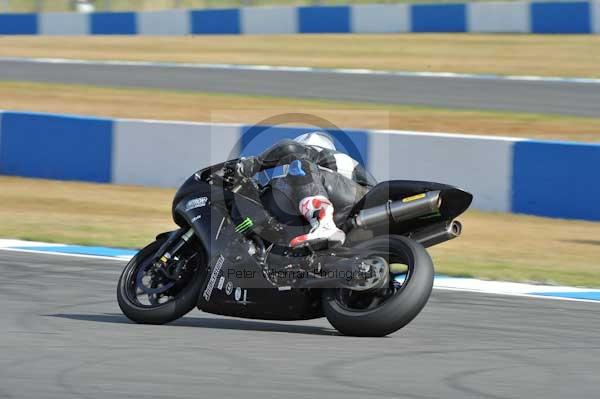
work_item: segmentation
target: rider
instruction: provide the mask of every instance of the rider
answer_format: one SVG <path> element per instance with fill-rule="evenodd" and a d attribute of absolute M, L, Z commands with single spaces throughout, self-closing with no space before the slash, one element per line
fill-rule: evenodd
<path fill-rule="evenodd" d="M 289 187 L 289 196 L 298 203 L 299 211 L 312 227 L 309 233 L 291 239 L 290 246 L 295 247 L 308 243 L 313 244 L 317 242 L 326 241 L 332 244 L 342 244 L 345 240 L 345 233 L 337 227 L 334 221 L 334 207 L 330 197 L 331 191 L 335 191 L 338 197 L 347 198 L 349 203 L 353 203 L 357 195 L 364 194 L 363 186 L 368 186 L 372 181 L 358 162 L 346 154 L 337 151 L 333 140 L 328 134 L 321 132 L 313 132 L 299 135 L 293 140 L 283 139 L 257 157 L 242 158 L 238 165 L 240 174 L 250 177 L 260 171 L 280 165 L 288 165 L 286 183 Z"/>

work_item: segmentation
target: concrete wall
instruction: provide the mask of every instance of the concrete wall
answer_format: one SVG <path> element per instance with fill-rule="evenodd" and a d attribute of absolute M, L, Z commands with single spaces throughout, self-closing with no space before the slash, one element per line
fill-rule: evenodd
<path fill-rule="evenodd" d="M 577 34 L 600 33 L 600 0 L 573 1 L 529 2 L 525 1 L 424 4 L 381 4 L 341 6 L 279 7 L 252 7 L 236 9 L 171 10 L 156 12 L 100 12 L 87 14 L 69 13 L 23 14 L 0 14 L 0 34 L 46 34 L 50 35 L 117 34 L 124 35 L 249 34 L 340 33 L 450 32 L 502 33 L 570 33 Z"/>
<path fill-rule="evenodd" d="M 516 139 L 507 139 L 466 135 L 392 131 L 373 131 L 370 136 L 370 170 L 378 180 L 406 179 L 413 180 L 428 180 L 442 182 L 460 187 L 470 192 L 476 193 L 473 204 L 476 208 L 488 210 L 511 212 L 512 149 Z"/>
<path fill-rule="evenodd" d="M 408 4 L 387 5 L 381 4 L 371 4 L 367 5 L 357 5 L 352 7 L 351 18 L 352 33 L 398 33 L 409 32 L 411 28 L 410 7 Z"/>
<path fill-rule="evenodd" d="M 77 180 L 106 183 L 111 182 L 111 166 L 113 127 L 114 122 L 109 119 L 45 114 L 32 114 L 13 112 L 3 112 L 0 127 L 0 174 L 67 180 Z"/>
<path fill-rule="evenodd" d="M 531 31 L 529 8 L 529 4 L 524 2 L 513 3 L 505 2 L 477 2 L 469 5 L 468 10 L 469 31 L 479 33 L 526 33 Z"/>
<path fill-rule="evenodd" d="M 144 35 L 187 35 L 190 31 L 190 19 L 188 16 L 188 12 L 184 10 L 166 10 L 168 11 L 146 12 L 137 14 L 139 34 Z"/>
<path fill-rule="evenodd" d="M 292 34 L 298 32 L 298 22 L 296 16 L 296 10 L 291 7 L 248 7 L 241 10 L 241 31 L 247 34 Z"/>
<path fill-rule="evenodd" d="M 89 23 L 88 16 L 84 14 L 79 14 L 67 12 L 62 13 L 49 13 L 39 14 L 39 33 L 42 35 L 87 35 L 89 32 Z"/>
<path fill-rule="evenodd" d="M 592 3 L 592 28 L 594 33 L 599 34 L 600 32 L 600 0 L 598 0 Z"/>
<path fill-rule="evenodd" d="M 196 170 L 222 161 L 238 155 L 239 125 L 215 125 L 195 123 L 147 121 L 117 120 L 114 127 L 112 162 L 112 183 L 171 187 L 178 186 Z"/>
<path fill-rule="evenodd" d="M 474 207 L 483 210 L 512 212 L 554 217 L 600 221 L 600 177 L 600 144 L 539 141 L 466 135 L 397 131 L 369 131 L 350 129 L 331 131 L 339 148 L 344 150 L 365 165 L 379 180 L 398 179 L 439 181 L 461 187 L 475 194 Z M 257 154 L 278 140 L 307 132 L 311 128 L 250 126 L 234 124 L 216 124 L 95 118 L 65 115 L 35 114 L 0 111 L 0 174 L 55 179 L 171 187 L 176 187 L 196 170 L 237 156 Z"/>

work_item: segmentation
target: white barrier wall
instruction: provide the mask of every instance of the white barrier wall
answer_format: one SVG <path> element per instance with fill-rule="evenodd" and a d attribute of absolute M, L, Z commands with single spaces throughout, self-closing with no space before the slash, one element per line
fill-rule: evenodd
<path fill-rule="evenodd" d="M 139 34 L 144 35 L 186 35 L 190 30 L 190 20 L 188 12 L 185 10 L 165 10 L 167 11 L 147 12 L 142 12 L 138 14 L 138 26 Z"/>
<path fill-rule="evenodd" d="M 241 31 L 248 34 L 295 34 L 298 30 L 298 23 L 295 10 L 290 7 L 247 7 L 241 9 Z"/>
<path fill-rule="evenodd" d="M 112 182 L 119 184 L 129 184 L 168 187 L 177 187 L 196 170 L 237 157 L 240 126 L 223 124 L 215 125 L 196 123 L 123 120 L 115 120 L 112 155 Z"/>
<path fill-rule="evenodd" d="M 469 4 L 467 17 L 468 21 L 468 31 L 478 33 L 526 33 L 530 31 L 530 27 L 529 4 L 516 2 L 476 2 Z"/>
<path fill-rule="evenodd" d="M 597 1 L 592 2 L 591 6 L 592 20 L 592 32 L 600 34 L 600 0 L 595 0 Z"/>
<path fill-rule="evenodd" d="M 421 33 L 464 32 L 501 32 L 547 34 L 581 34 L 600 33 L 600 0 L 586 0 L 560 1 L 456 2 L 431 3 L 310 6 L 225 8 L 214 8 L 191 10 L 176 10 L 156 12 L 107 12 L 55 14 L 37 13 L 18 13 L 0 14 L 0 35 L 77 34 L 108 35 L 187 35 L 290 34 L 340 33 L 386 33 L 409 32 Z"/>
<path fill-rule="evenodd" d="M 43 35 L 85 35 L 89 34 L 88 21 L 88 15 L 82 13 L 64 12 L 62 13 L 44 13 L 40 14 L 39 24 L 40 34 Z"/>
<path fill-rule="evenodd" d="M 378 33 L 401 32 L 410 32 L 410 10 L 409 5 L 405 4 L 388 5 L 376 4 L 369 5 L 355 5 L 351 7 L 351 22 L 352 32 L 357 33 Z"/>
<path fill-rule="evenodd" d="M 454 185 L 476 194 L 474 200 L 474 207 L 494 211 L 511 211 L 512 146 L 516 140 L 481 136 L 395 131 L 372 131 L 369 140 L 369 150 L 370 170 L 379 181 L 394 179 L 434 181 Z"/>

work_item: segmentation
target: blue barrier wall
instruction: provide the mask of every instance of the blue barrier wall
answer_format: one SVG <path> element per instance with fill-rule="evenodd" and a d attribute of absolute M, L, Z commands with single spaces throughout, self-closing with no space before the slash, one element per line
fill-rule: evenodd
<path fill-rule="evenodd" d="M 170 10 L 159 13 L 153 12 L 129 13 L 109 13 L 101 12 L 88 14 L 66 13 L 28 14 L 0 14 L 0 34 L 180 34 L 275 34 L 286 33 L 423 32 L 463 32 L 568 33 L 573 34 L 600 33 L 600 0 L 585 1 L 511 2 L 484 2 L 398 5 L 394 4 L 380 4 L 375 7 L 360 5 L 293 7 L 252 7 L 237 9 Z M 81 17 L 85 18 L 85 27 L 81 26 Z"/>
<path fill-rule="evenodd" d="M 191 34 L 240 34 L 240 13 L 238 9 L 212 9 L 210 10 L 195 10 L 190 12 L 191 24 Z"/>
<path fill-rule="evenodd" d="M 600 176 L 600 144 L 557 142 L 419 132 L 344 130 L 331 130 L 338 148 L 348 153 L 363 164 L 380 179 L 434 180 L 459 186 L 475 194 L 474 207 L 484 210 L 513 212 L 552 217 L 600 221 Z M 0 112 L 0 174 L 57 179 L 175 187 L 196 170 L 237 156 L 258 154 L 280 139 L 293 137 L 311 131 L 315 128 L 255 126 L 232 124 L 209 124 L 136 120 L 115 120 L 59 115 Z M 181 158 L 177 163 L 169 160 Z"/>
<path fill-rule="evenodd" d="M 529 141 L 515 142 L 513 153 L 512 210 L 517 213 L 522 213 L 571 219 L 600 220 L 600 145 L 575 143 Z"/>
<path fill-rule="evenodd" d="M 33 35 L 38 34 L 38 14 L 0 14 L 0 35 Z"/>
<path fill-rule="evenodd" d="M 311 130 L 308 128 L 279 127 L 261 126 L 243 126 L 241 133 L 241 156 L 257 155 L 271 146 L 276 142 L 283 139 L 292 139 Z M 368 165 L 369 159 L 368 132 L 354 129 L 336 130 L 325 130 L 335 139 L 336 148 L 342 150 L 350 155 L 356 160 L 363 165 Z"/>
<path fill-rule="evenodd" d="M 298 7 L 298 19 L 299 33 L 351 33 L 350 20 L 350 7 L 346 6 L 326 6 L 321 7 Z"/>
<path fill-rule="evenodd" d="M 424 4 L 422 5 L 413 5 L 411 9 L 412 31 L 415 32 L 467 32 L 466 4 Z"/>
<path fill-rule="evenodd" d="M 100 12 L 96 13 L 92 13 L 90 23 L 90 33 L 96 35 L 133 35 L 137 33 L 137 17 L 135 13 L 131 12 Z"/>
<path fill-rule="evenodd" d="M 533 33 L 591 33 L 591 25 L 592 23 L 590 2 L 558 2 L 554 3 L 531 3 L 531 28 Z"/>
<path fill-rule="evenodd" d="M 75 180 L 106 183 L 111 181 L 111 166 L 113 121 L 108 119 L 86 118 L 69 116 L 4 112 L 0 120 L 0 174 L 63 180 Z"/>

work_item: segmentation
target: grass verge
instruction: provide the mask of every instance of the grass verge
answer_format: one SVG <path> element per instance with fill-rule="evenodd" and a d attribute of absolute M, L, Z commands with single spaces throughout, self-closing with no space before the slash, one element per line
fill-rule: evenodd
<path fill-rule="evenodd" d="M 174 190 L 126 186 L 103 185 L 28 179 L 0 176 L 0 236 L 5 237 L 89 245 L 100 245 L 135 248 L 145 245 L 158 233 L 173 228 L 169 209 Z M 600 223 L 562 220 L 515 215 L 469 211 L 462 218 L 465 228 L 463 237 L 430 249 L 438 272 L 447 274 L 513 281 L 530 281 L 594 287 L 600 287 L 600 228 Z"/>
<path fill-rule="evenodd" d="M 73 58 L 103 60 L 133 60 L 182 62 L 286 65 L 337 68 L 361 68 L 418 71 L 480 73 L 517 75 L 600 77 L 600 36 L 592 35 L 422 34 L 353 34 L 343 35 L 213 36 L 163 37 L 2 37 L 0 44 L 0 56 L 27 57 Z"/>
<path fill-rule="evenodd" d="M 424 107 L 311 100 L 278 97 L 216 94 L 149 89 L 111 88 L 74 85 L 0 81 L 0 109 L 79 114 L 129 118 L 180 120 L 205 122 L 254 123 L 275 115 L 288 112 L 314 114 L 331 121 L 341 127 L 449 132 L 509 136 L 532 138 L 596 142 L 600 141 L 600 118 L 574 117 L 568 116 L 469 110 L 456 110 Z"/>

